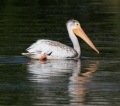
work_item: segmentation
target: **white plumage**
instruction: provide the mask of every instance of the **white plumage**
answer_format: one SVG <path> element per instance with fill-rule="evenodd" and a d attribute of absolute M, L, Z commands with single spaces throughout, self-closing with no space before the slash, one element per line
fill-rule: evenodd
<path fill-rule="evenodd" d="M 30 47 L 26 49 L 28 53 L 23 53 L 21 54 L 31 58 L 36 59 L 41 59 L 39 58 L 43 55 L 46 55 L 47 59 L 70 59 L 79 58 L 81 53 L 80 47 L 77 37 L 74 35 L 77 35 L 83 39 L 87 43 L 96 51 L 99 53 L 99 51 L 98 51 L 90 40 L 84 32 L 80 26 L 79 22 L 77 20 L 71 19 L 73 20 L 69 20 L 66 24 L 69 36 L 73 44 L 74 49 L 68 46 L 63 44 L 56 41 L 48 40 L 41 39 L 41 40 L 36 41 L 36 43 L 33 43 Z"/>
<path fill-rule="evenodd" d="M 23 53 L 23 55 L 25 55 L 29 57 L 37 59 L 41 57 L 40 56 L 44 54 L 48 56 L 48 59 L 52 59 L 53 57 L 57 59 L 58 57 L 58 59 L 63 58 L 70 58 L 77 57 L 77 52 L 72 48 L 56 41 L 48 40 L 40 39 L 42 40 L 38 40 L 35 44 L 34 42 L 30 47 L 26 49 L 28 52 L 29 53 Z"/>

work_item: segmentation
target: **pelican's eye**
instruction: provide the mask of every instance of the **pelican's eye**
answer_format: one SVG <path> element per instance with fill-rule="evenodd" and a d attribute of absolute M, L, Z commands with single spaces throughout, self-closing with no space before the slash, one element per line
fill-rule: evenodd
<path fill-rule="evenodd" d="M 79 28 L 80 28 L 80 24 L 78 23 L 76 23 L 76 27 Z"/>

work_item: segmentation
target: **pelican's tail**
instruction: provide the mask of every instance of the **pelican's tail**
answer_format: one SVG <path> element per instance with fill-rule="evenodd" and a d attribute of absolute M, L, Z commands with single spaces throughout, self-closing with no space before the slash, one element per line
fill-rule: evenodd
<path fill-rule="evenodd" d="M 40 54 L 32 53 L 22 53 L 22 55 L 26 56 L 33 59 L 38 59 L 42 56 Z"/>

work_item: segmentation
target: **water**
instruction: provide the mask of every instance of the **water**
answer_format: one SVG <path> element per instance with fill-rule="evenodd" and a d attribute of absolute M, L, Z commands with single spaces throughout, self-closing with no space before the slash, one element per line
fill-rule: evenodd
<path fill-rule="evenodd" d="M 120 15 L 119 11 L 120 9 L 118 0 L 112 0 L 110 1 L 106 0 L 102 1 L 98 0 L 73 0 L 75 1 L 61 0 L 62 1 L 57 0 L 45 1 L 31 0 L 21 1 L 8 0 L 4 1 L 0 1 L 0 66 L 0 106 L 28 106 L 61 105 L 90 106 L 120 106 L 120 76 L 120 60 L 120 40 L 119 36 L 120 32 L 119 30 L 120 26 L 119 19 Z M 41 64 L 40 61 L 31 60 L 21 55 L 30 44 L 34 43 L 38 39 L 50 39 L 58 41 L 70 46 L 72 46 L 71 42 L 68 36 L 65 24 L 68 20 L 73 18 L 77 20 L 81 23 L 81 26 L 86 33 L 96 46 L 100 52 L 100 54 L 95 53 L 85 42 L 79 39 L 81 45 L 82 55 L 84 58 L 81 60 L 48 60 L 46 64 Z"/>

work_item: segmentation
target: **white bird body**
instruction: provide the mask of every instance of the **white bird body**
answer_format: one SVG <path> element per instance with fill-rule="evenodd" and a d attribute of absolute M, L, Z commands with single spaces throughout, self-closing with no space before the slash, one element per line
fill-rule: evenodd
<path fill-rule="evenodd" d="M 99 53 L 99 51 L 98 51 L 90 40 L 81 28 L 79 22 L 75 20 L 71 19 L 73 20 L 69 20 L 66 24 L 69 36 L 73 44 L 74 49 L 66 45 L 56 41 L 48 40 L 41 39 L 41 40 L 36 41 L 36 43 L 33 43 L 30 47 L 26 49 L 28 53 L 23 53 L 21 54 L 31 58 L 36 59 L 40 59 L 42 55 L 46 55 L 47 59 L 75 59 L 80 57 L 81 52 L 79 43 L 77 37 L 76 38 L 75 34 L 79 36 L 89 44 L 93 49 Z"/>
<path fill-rule="evenodd" d="M 26 49 L 28 52 L 29 53 L 24 53 L 22 54 L 32 58 L 37 59 L 39 59 L 41 55 L 45 54 L 46 56 L 47 54 L 47 59 L 59 59 L 72 58 L 76 58 L 78 55 L 77 51 L 70 47 L 61 43 L 56 41 L 48 40 L 40 39 L 42 40 L 38 40 L 35 44 L 34 42 L 30 47 Z"/>

